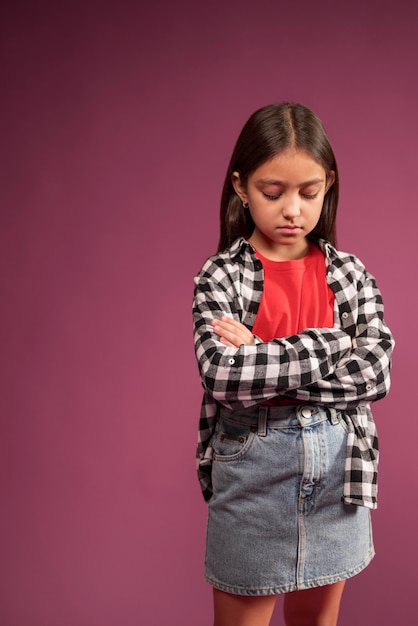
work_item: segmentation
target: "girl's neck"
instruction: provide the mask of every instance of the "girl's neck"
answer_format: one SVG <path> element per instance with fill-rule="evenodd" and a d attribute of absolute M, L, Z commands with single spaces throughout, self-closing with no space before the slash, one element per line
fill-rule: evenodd
<path fill-rule="evenodd" d="M 276 244 L 272 241 L 267 241 L 263 238 L 255 231 L 248 240 L 251 244 L 261 255 L 270 260 L 275 261 L 286 261 L 302 259 L 308 254 L 310 246 L 309 241 L 305 238 L 296 245 L 280 245 Z"/>

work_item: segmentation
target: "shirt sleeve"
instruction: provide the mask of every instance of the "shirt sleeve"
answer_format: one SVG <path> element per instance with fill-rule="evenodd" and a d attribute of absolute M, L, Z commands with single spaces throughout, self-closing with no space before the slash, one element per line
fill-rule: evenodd
<path fill-rule="evenodd" d="M 349 354 L 351 349 L 351 337 L 346 331 L 339 329 L 309 329 L 298 334 L 253 345 L 243 345 L 238 348 L 224 346 L 218 339 L 211 326 L 211 320 L 227 314 L 242 323 L 243 312 L 239 305 L 239 294 L 232 294 L 220 280 L 215 281 L 205 273 L 198 276 L 195 280 L 194 305 L 193 309 L 195 350 L 202 382 L 205 389 L 216 401 L 230 408 L 246 407 L 274 397 L 289 390 L 305 388 L 330 375 L 340 361 Z"/>
<path fill-rule="evenodd" d="M 338 409 L 352 408 L 360 404 L 376 401 L 382 398 L 388 393 L 390 386 L 390 378 L 391 360 L 394 343 L 393 337 L 384 320 L 383 315 L 384 311 L 382 298 L 373 277 L 365 272 L 363 281 L 357 285 L 358 293 L 357 306 L 342 313 L 342 322 L 346 331 L 352 335 L 352 348 L 349 354 L 344 356 L 332 371 L 327 375 L 302 389 L 289 393 L 290 396 L 304 401 L 325 404 L 331 404 Z"/>

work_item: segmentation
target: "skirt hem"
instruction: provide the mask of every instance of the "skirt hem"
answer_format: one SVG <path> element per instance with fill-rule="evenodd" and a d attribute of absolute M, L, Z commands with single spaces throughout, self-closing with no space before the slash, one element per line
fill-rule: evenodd
<path fill-rule="evenodd" d="M 308 580 L 301 583 L 294 582 L 286 585 L 263 587 L 249 589 L 226 584 L 205 575 L 206 582 L 216 589 L 235 595 L 252 596 L 262 596 L 275 595 L 327 585 L 342 581 L 350 578 L 358 574 L 368 566 L 375 555 L 374 550 L 371 550 L 364 560 L 356 567 L 346 572 L 341 573 Z"/>

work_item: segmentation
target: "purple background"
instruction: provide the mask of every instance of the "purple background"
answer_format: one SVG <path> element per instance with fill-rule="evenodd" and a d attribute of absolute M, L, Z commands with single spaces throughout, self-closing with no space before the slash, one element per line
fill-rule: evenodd
<path fill-rule="evenodd" d="M 206 509 L 195 478 L 194 453 L 201 390 L 192 348 L 191 313 L 192 278 L 217 244 L 220 188 L 233 145 L 245 120 L 256 108 L 278 100 L 296 100 L 313 108 L 325 123 L 338 158 L 342 188 L 339 221 L 339 248 L 355 252 L 376 276 L 385 299 L 387 319 L 397 339 L 392 393 L 375 407 L 382 452 L 379 510 L 373 514 L 377 557 L 370 567 L 347 585 L 340 626 L 411 624 L 416 618 L 415 586 L 416 572 L 417 484 L 415 441 L 418 431 L 415 412 L 416 332 L 408 330 L 416 309 L 417 150 L 417 15 L 413 2 L 211 2 L 152 2 L 145 8 L 121 1 L 112 3 L 10 3 L 1 20 L 2 84 L 1 239 L 0 243 L 2 340 L 0 468 L 1 508 L 0 525 L 0 626 L 210 626 L 212 613 L 210 588 L 202 581 Z M 280 598 L 272 624 L 282 624 Z"/>

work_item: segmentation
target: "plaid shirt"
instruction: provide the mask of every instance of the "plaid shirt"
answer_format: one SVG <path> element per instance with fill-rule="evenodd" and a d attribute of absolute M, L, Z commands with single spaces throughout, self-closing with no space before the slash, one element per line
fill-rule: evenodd
<path fill-rule="evenodd" d="M 214 333 L 210 321 L 227 314 L 252 330 L 263 292 L 263 269 L 250 244 L 239 238 L 227 251 L 209 258 L 196 278 L 193 309 L 195 350 L 202 382 L 205 391 L 201 411 L 197 452 L 198 474 L 205 501 L 212 496 L 211 477 L 212 453 L 211 443 L 220 405 L 236 410 L 251 406 L 281 395 L 298 400 L 302 403 L 317 404 L 342 410 L 348 431 L 345 479 L 342 497 L 344 502 L 376 508 L 378 448 L 376 429 L 369 404 L 384 397 L 388 391 L 393 338 L 383 319 L 383 302 L 374 279 L 356 257 L 338 251 L 327 242 L 321 241 L 320 246 L 326 257 L 326 278 L 335 295 L 335 311 L 334 328 L 311 328 L 294 335 L 263 342 L 257 337 L 253 345 L 242 345 L 238 348 L 224 346 Z"/>

